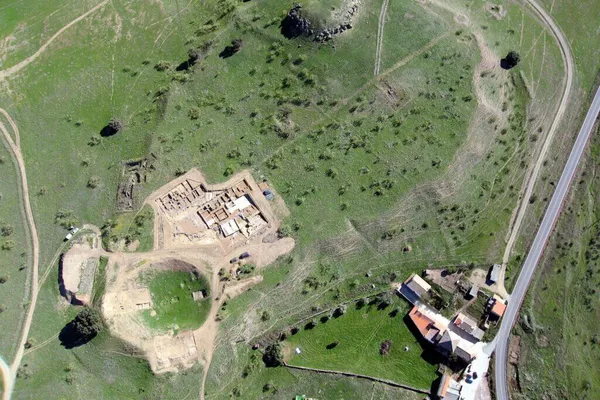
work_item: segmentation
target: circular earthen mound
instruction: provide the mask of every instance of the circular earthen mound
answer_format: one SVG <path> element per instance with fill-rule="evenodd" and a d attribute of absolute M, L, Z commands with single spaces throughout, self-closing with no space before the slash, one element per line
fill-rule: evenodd
<path fill-rule="evenodd" d="M 148 289 L 150 297 L 150 304 L 146 304 L 147 310 L 143 315 L 144 320 L 150 328 L 161 331 L 178 330 L 191 330 L 199 328 L 207 318 L 211 305 L 209 280 L 193 265 L 184 261 L 176 259 L 171 259 L 154 263 L 148 266 L 147 275 L 142 276 L 142 282 Z"/>

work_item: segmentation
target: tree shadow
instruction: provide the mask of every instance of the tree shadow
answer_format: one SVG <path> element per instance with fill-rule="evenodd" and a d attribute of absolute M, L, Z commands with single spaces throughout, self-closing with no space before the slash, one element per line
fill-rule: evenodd
<path fill-rule="evenodd" d="M 67 294 L 66 289 L 64 283 L 63 275 L 64 261 L 64 257 L 65 253 L 63 253 L 60 257 L 59 261 L 58 270 L 58 283 L 60 295 L 65 298 L 67 298 Z"/>
<path fill-rule="evenodd" d="M 191 58 L 189 58 L 189 59 L 181 63 L 176 67 L 176 71 L 180 72 L 189 70 L 195 63 L 195 62 L 196 61 Z"/>
<path fill-rule="evenodd" d="M 75 327 L 74 321 L 70 321 L 61 331 L 58 337 L 60 341 L 62 346 L 66 349 L 71 349 L 82 346 L 89 342 L 97 336 L 97 332 L 91 335 L 83 335 L 78 332 Z"/>
<path fill-rule="evenodd" d="M 109 137 L 114 135 L 119 131 L 115 129 L 108 125 L 105 125 L 100 132 L 100 136 L 105 137 Z"/>
<path fill-rule="evenodd" d="M 219 57 L 223 59 L 229 58 L 230 57 L 236 54 L 240 49 L 240 45 L 238 43 L 237 45 L 232 42 L 232 45 L 227 46 L 219 53 Z"/>
<path fill-rule="evenodd" d="M 505 70 L 509 70 L 515 66 L 510 63 L 506 58 L 502 58 L 504 59 L 501 59 L 500 64 L 501 68 Z"/>
<path fill-rule="evenodd" d="M 514 51 L 510 51 L 506 56 L 505 58 L 501 59 L 500 64 L 501 68 L 506 69 L 504 70 L 509 70 L 513 68 L 519 64 L 520 60 L 520 55 Z"/>

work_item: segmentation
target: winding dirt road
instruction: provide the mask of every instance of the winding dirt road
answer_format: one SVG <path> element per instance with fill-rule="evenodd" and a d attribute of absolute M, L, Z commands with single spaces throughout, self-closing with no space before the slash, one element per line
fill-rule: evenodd
<path fill-rule="evenodd" d="M 7 69 L 0 71 L 0 81 L 10 76 L 24 68 L 31 63 L 43 53 L 44 53 L 50 44 L 65 31 L 78 22 L 85 18 L 89 15 L 102 7 L 108 3 L 108 0 L 104 0 L 88 11 L 76 18 L 72 21 L 63 27 L 58 31 L 45 43 L 32 55 L 27 58 L 19 63 Z"/>
<path fill-rule="evenodd" d="M 377 39 L 376 54 L 376 60 L 374 70 L 374 75 L 379 75 L 380 71 L 382 50 L 383 42 L 383 35 L 386 16 L 389 0 L 383 0 L 379 18 Z"/>
<path fill-rule="evenodd" d="M 545 159 L 559 125 L 567 108 L 573 86 L 574 63 L 569 44 L 567 40 L 560 29 L 553 20 L 551 16 L 534 0 L 524 0 L 536 14 L 543 24 L 547 26 L 559 46 L 565 67 L 565 76 L 563 80 L 564 90 L 552 123 L 532 171 L 527 181 L 526 189 L 523 195 L 515 218 L 510 228 L 510 234 L 503 257 L 502 263 L 503 267 L 499 281 L 504 285 L 506 267 L 513 249 L 531 197 Z"/>
<path fill-rule="evenodd" d="M 512 328 L 518 317 L 518 313 L 537 265 L 558 218 L 578 165 L 590 136 L 594 122 L 600 110 L 600 91 L 598 91 L 581 130 L 574 144 L 568 160 L 526 259 L 522 267 L 509 304 L 506 311 L 498 334 L 496 338 L 495 378 L 497 399 L 502 400 L 510 400 L 510 395 L 507 380 L 507 370 L 508 342 Z M 501 279 L 503 283 L 506 266 L 527 208 L 528 203 L 545 157 L 548 151 L 557 128 L 561 121 L 567 106 L 573 86 L 573 78 L 574 64 L 568 41 L 547 11 L 534 0 L 524 0 L 527 4 L 550 31 L 559 45 L 565 66 L 565 88 L 554 119 L 531 175 L 507 244 L 503 259 L 503 266 Z"/>
<path fill-rule="evenodd" d="M 0 108 L 0 112 L 6 118 L 13 130 L 15 137 L 14 141 L 3 123 L 0 121 L 0 130 L 16 160 L 22 193 L 23 193 L 23 202 L 29 233 L 31 237 L 32 252 L 33 256 L 31 280 L 31 296 L 29 305 L 15 357 L 6 376 L 6 371 L 2 368 L 4 386 L 3 396 L 4 400 L 10 399 L 14 385 L 14 380 L 23 355 L 25 343 L 27 339 L 33 317 L 38 294 L 39 243 L 37 231 L 30 202 L 28 185 L 25 168 L 25 164 L 22 156 L 20 146 L 16 144 L 19 139 L 19 133 L 15 123 L 5 110 Z"/>
<path fill-rule="evenodd" d="M 0 122 L 0 130 L 9 147 L 16 161 L 23 197 L 23 201 L 29 233 L 30 233 L 33 258 L 30 291 L 30 301 L 25 320 L 22 328 L 16 355 L 9 367 L 0 357 L 0 369 L 3 385 L 2 400 L 9 400 L 13 391 L 15 377 L 24 353 L 24 346 L 28 336 L 34 313 L 38 295 L 39 244 L 37 231 L 30 202 L 29 191 L 24 161 L 21 151 L 20 135 L 17 125 L 11 117 L 4 109 L 0 108 L 0 112 L 10 126 L 14 139 L 3 122 Z M 104 0 L 60 29 L 33 54 L 19 63 L 7 69 L 0 71 L 0 81 L 20 71 L 38 58 L 49 47 L 52 42 L 68 29 L 108 3 L 108 0 Z"/>

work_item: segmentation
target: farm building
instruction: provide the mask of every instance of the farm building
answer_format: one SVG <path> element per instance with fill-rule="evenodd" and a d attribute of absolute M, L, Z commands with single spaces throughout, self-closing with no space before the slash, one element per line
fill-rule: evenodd
<path fill-rule="evenodd" d="M 499 278 L 500 278 L 501 266 L 500 264 L 494 264 L 491 268 L 489 272 L 488 277 L 489 282 L 494 283 L 498 282 Z"/>
<path fill-rule="evenodd" d="M 490 314 L 498 319 L 502 317 L 506 309 L 506 302 L 502 298 L 497 295 L 494 295 L 490 301 L 491 306 L 490 309 Z"/>
<path fill-rule="evenodd" d="M 475 299 L 476 298 L 478 294 L 479 288 L 477 285 L 473 285 L 470 289 L 467 294 L 467 298 L 471 299 Z"/>
<path fill-rule="evenodd" d="M 411 276 L 402 283 L 398 289 L 398 293 L 404 297 L 412 304 L 414 304 L 425 295 L 428 293 L 431 287 L 426 281 L 416 274 L 413 273 Z"/>
<path fill-rule="evenodd" d="M 438 389 L 437 394 L 438 399 L 443 400 L 458 400 L 461 398 L 460 395 L 462 388 L 461 384 L 454 380 L 450 375 L 444 374 L 441 381 Z"/>
<path fill-rule="evenodd" d="M 458 313 L 453 323 L 459 328 L 477 340 L 481 340 L 484 336 L 484 332 L 477 326 L 477 322 L 472 318 L 462 313 Z"/>

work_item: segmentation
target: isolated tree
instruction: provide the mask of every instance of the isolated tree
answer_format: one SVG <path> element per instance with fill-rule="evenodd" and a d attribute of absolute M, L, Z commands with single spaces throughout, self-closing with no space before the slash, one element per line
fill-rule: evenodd
<path fill-rule="evenodd" d="M 171 62 L 167 61 L 160 61 L 154 66 L 155 70 L 160 71 L 160 72 L 165 71 L 171 68 L 172 66 Z"/>
<path fill-rule="evenodd" d="M 82 311 L 75 317 L 75 319 L 71 322 L 74 329 L 77 334 L 83 337 L 88 338 L 92 337 L 96 335 L 103 329 L 104 325 L 100 312 L 95 308 L 88 307 L 84 307 Z"/>
<path fill-rule="evenodd" d="M 517 65 L 520 61 L 520 56 L 517 52 L 513 51 L 510 51 L 507 55 L 506 57 L 501 60 L 501 67 L 504 69 L 511 69 Z"/>
<path fill-rule="evenodd" d="M 203 54 L 202 50 L 198 48 L 191 48 L 193 49 L 189 49 L 188 54 L 189 60 L 190 60 L 192 64 L 196 62 L 202 58 Z"/>
<path fill-rule="evenodd" d="M 122 130 L 124 126 L 123 122 L 119 119 L 112 117 L 107 126 L 116 133 Z"/>
<path fill-rule="evenodd" d="M 6 237 L 12 235 L 14 231 L 14 227 L 11 225 L 7 224 L 3 224 L 0 230 L 1 235 Z"/>
<path fill-rule="evenodd" d="M 92 176 L 88 181 L 86 185 L 89 188 L 93 189 L 97 187 L 100 183 L 100 178 L 97 176 Z"/>
<path fill-rule="evenodd" d="M 219 55 L 219 57 L 223 58 L 227 58 L 232 56 L 238 52 L 239 52 L 242 47 L 243 43 L 243 40 L 238 38 L 239 39 L 234 39 L 231 41 L 231 45 L 227 46 L 223 49 Z"/>
<path fill-rule="evenodd" d="M 331 343 L 326 346 L 326 349 L 330 350 L 338 346 L 339 345 L 339 341 L 337 340 Z"/>
<path fill-rule="evenodd" d="M 275 367 L 279 366 L 283 364 L 283 356 L 282 347 L 279 342 L 275 342 L 267 347 L 263 356 L 263 361 L 267 367 Z"/>
<path fill-rule="evenodd" d="M 378 299 L 378 308 L 383 309 L 387 308 L 387 307 L 393 303 L 393 299 L 389 293 L 385 291 L 385 293 L 380 294 L 377 299 Z"/>
<path fill-rule="evenodd" d="M 263 311 L 262 316 L 261 314 L 261 319 L 264 323 L 264 321 L 268 321 L 271 317 L 267 310 Z"/>
<path fill-rule="evenodd" d="M 238 52 L 241 48 L 243 44 L 243 40 L 241 38 L 237 38 L 232 40 L 231 44 L 232 50 L 233 48 L 234 53 Z"/>
<path fill-rule="evenodd" d="M 265 384 L 263 387 L 263 391 L 264 393 L 272 391 L 274 393 L 276 393 L 278 390 L 276 385 L 271 381 L 270 381 L 266 383 Z"/>

